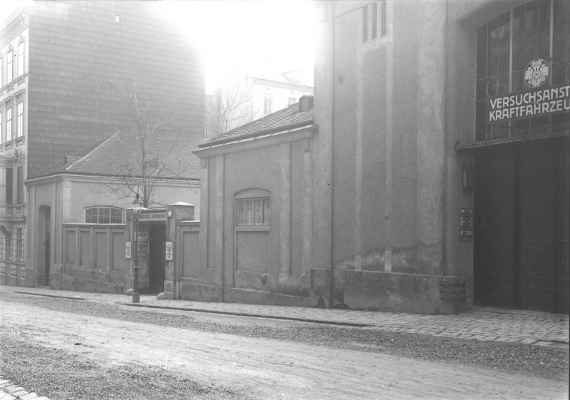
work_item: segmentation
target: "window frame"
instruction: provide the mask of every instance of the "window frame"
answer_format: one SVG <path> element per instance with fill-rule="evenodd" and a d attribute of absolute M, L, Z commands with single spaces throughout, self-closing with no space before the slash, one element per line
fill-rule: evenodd
<path fill-rule="evenodd" d="M 388 36 L 388 31 L 387 26 L 388 20 L 387 15 L 388 9 L 387 4 L 387 0 L 376 0 L 362 5 L 361 20 L 361 41 L 363 45 L 365 45 L 378 42 L 384 39 Z"/>
<path fill-rule="evenodd" d="M 234 218 L 234 225 L 236 230 L 259 231 L 266 231 L 270 230 L 271 224 L 271 200 L 270 191 L 263 189 L 247 189 L 234 194 L 234 210 L 233 214 Z M 243 222 L 241 213 L 246 203 L 248 208 L 252 209 L 247 222 Z M 257 211 L 256 210 L 256 204 L 261 204 L 259 212 L 261 213 L 262 217 L 260 222 L 256 222 Z"/>
<path fill-rule="evenodd" d="M 5 142 L 10 142 L 12 139 L 12 106 L 9 102 L 6 105 L 6 136 L 5 134 L 6 139 Z"/>
<path fill-rule="evenodd" d="M 7 63 L 6 68 L 7 69 L 6 74 L 6 83 L 7 83 L 11 82 L 14 78 L 14 57 L 13 50 L 9 49 L 6 54 Z"/>
<path fill-rule="evenodd" d="M 15 249 L 15 259 L 19 261 L 23 261 L 24 257 L 24 241 L 25 239 L 24 230 L 23 226 L 19 226 L 17 227 L 16 228 Z"/>
<path fill-rule="evenodd" d="M 125 225 L 125 209 L 117 206 L 101 205 L 96 205 L 94 206 L 90 206 L 84 207 L 83 214 L 83 219 L 84 223 L 88 224 L 101 225 Z M 109 216 L 108 222 L 100 222 L 100 210 L 104 209 L 109 211 L 108 218 Z M 88 222 L 88 212 L 95 209 L 96 213 L 96 222 Z M 113 211 L 118 211 L 116 210 L 120 211 L 121 218 L 121 222 L 113 222 Z"/>
<path fill-rule="evenodd" d="M 544 59 L 548 63 L 549 69 L 549 78 L 543 87 L 551 87 L 561 83 L 556 81 L 554 64 L 570 67 L 564 59 L 557 60 L 556 48 L 559 38 L 557 28 L 558 18 L 554 10 L 559 4 L 559 0 L 533 0 L 511 8 L 480 25 L 476 29 L 476 67 L 475 80 L 476 84 L 475 97 L 475 115 L 473 141 L 476 143 L 538 137 L 566 130 L 570 127 L 567 122 L 559 119 L 561 114 L 549 114 L 536 117 L 513 119 L 492 123 L 488 122 L 488 102 L 490 97 L 505 96 L 532 90 L 526 87 L 521 79 L 526 66 L 521 64 L 519 58 L 521 49 L 528 50 L 526 35 L 530 32 L 539 40 L 541 33 L 545 35 L 547 43 L 545 48 L 547 55 L 536 54 L 535 57 Z M 493 45 L 495 38 L 491 35 L 501 26 L 502 22 L 508 32 L 507 43 L 503 52 L 506 76 L 498 76 L 494 62 L 492 51 L 497 49 Z M 535 12 L 536 18 L 533 22 L 539 22 L 540 10 L 543 6 L 545 8 L 546 26 L 542 31 L 537 23 L 535 32 L 520 28 L 520 20 L 525 18 L 526 13 Z"/>
<path fill-rule="evenodd" d="M 17 127 L 16 132 L 16 138 L 20 138 L 24 136 L 24 104 L 23 99 L 19 99 L 17 102 L 16 109 L 16 117 L 17 115 L 16 123 Z"/>
<path fill-rule="evenodd" d="M 25 43 L 23 39 L 21 39 L 17 46 L 16 51 L 16 71 L 17 77 L 23 76 L 25 73 Z"/>

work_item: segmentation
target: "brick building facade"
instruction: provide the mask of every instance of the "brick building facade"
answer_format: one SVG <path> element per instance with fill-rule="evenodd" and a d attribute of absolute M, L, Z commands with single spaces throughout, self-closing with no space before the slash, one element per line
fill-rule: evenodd
<path fill-rule="evenodd" d="M 13 14 L 0 29 L 0 154 L 2 169 L 0 176 L 0 228 L 2 232 L 0 243 L 0 273 L 5 280 L 28 285 L 47 283 L 44 272 L 38 270 L 40 264 L 53 263 L 61 246 L 61 230 L 55 225 L 67 222 L 64 217 L 76 214 L 63 209 L 65 193 L 60 185 L 38 188 L 40 183 L 58 181 L 72 162 L 84 156 L 116 132 L 132 132 L 139 121 L 162 127 L 160 141 L 179 144 L 179 149 L 196 144 L 203 136 L 204 94 L 203 76 L 197 54 L 182 35 L 154 15 L 147 3 L 117 2 L 37 2 Z M 161 177 L 183 179 L 190 194 L 195 180 L 193 160 L 189 157 L 187 170 L 162 172 Z M 115 175 L 129 175 L 137 172 L 116 170 L 102 175 L 94 170 L 74 174 L 88 183 L 103 176 L 110 179 Z M 37 229 L 48 214 L 45 230 L 51 233 L 50 253 Z M 106 206 L 118 201 L 113 195 L 106 198 L 99 192 L 97 198 Z M 71 218 L 76 222 L 83 223 L 83 209 Z M 125 159 L 136 158 L 138 154 L 124 154 Z M 93 205 L 93 196 L 85 202 Z"/>

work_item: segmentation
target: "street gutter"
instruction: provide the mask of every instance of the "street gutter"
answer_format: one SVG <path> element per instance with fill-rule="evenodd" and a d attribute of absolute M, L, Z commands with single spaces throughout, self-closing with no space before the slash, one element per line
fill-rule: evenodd
<path fill-rule="evenodd" d="M 335 321 L 321 320 L 317 319 L 293 317 L 279 316 L 263 314 L 257 314 L 241 312 L 237 312 L 214 310 L 209 310 L 197 308 L 168 306 L 148 305 L 137 303 L 115 303 L 118 304 L 133 307 L 143 307 L 157 309 L 171 310 L 196 312 L 216 314 L 249 317 L 269 319 L 283 320 L 303 322 L 333 325 L 355 327 L 375 327 L 371 324 L 359 323 Z"/>

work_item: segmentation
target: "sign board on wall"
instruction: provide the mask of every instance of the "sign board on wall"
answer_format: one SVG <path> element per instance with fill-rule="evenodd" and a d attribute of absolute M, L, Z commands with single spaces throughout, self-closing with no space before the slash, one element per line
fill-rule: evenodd
<path fill-rule="evenodd" d="M 459 223 L 459 237 L 463 240 L 471 240 L 473 236 L 473 210 L 470 208 L 463 208 L 460 210 Z"/>
<path fill-rule="evenodd" d="M 169 241 L 166 241 L 165 244 L 165 260 L 168 261 L 172 261 L 173 259 L 173 242 Z"/>
<path fill-rule="evenodd" d="M 570 83 L 557 86 L 544 88 L 542 87 L 548 80 L 550 70 L 546 61 L 540 58 L 531 61 L 526 70 L 524 76 L 524 80 L 527 90 L 522 92 L 512 94 L 505 96 L 490 97 L 488 105 L 488 119 L 489 123 L 495 123 L 504 121 L 537 117 L 555 113 L 566 112 L 570 112 Z"/>
<path fill-rule="evenodd" d="M 125 244 L 125 258 L 127 259 L 131 259 L 132 255 L 131 245 L 131 241 L 126 241 Z"/>

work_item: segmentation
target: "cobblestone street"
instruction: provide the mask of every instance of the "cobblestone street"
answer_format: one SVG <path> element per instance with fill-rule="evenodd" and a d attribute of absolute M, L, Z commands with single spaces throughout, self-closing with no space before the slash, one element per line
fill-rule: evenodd
<path fill-rule="evenodd" d="M 194 302 L 179 300 L 159 300 L 154 296 L 142 296 L 140 304 L 156 307 L 169 307 L 193 310 L 210 311 L 240 315 L 252 315 L 290 319 L 329 322 L 341 324 L 351 324 L 376 327 L 386 331 L 394 332 L 430 335 L 443 337 L 512 343 L 519 343 L 552 346 L 568 345 L 569 337 L 569 316 L 565 314 L 558 314 L 530 311 L 507 310 L 488 308 L 477 308 L 472 311 L 454 315 L 434 315 L 328 309 L 223 303 Z M 46 289 L 32 289 L 0 288 L 5 291 L 23 291 L 29 293 L 58 296 L 78 297 L 95 302 L 111 304 L 130 302 L 130 297 L 123 295 L 50 290 Z"/>
<path fill-rule="evenodd" d="M 429 316 L 221 304 L 183 303 L 188 307 L 217 308 L 236 313 L 271 313 L 284 317 L 313 318 L 341 323 L 349 317 L 352 323 L 369 324 L 374 321 L 373 327 L 344 327 L 321 323 L 281 320 L 185 311 L 128 307 L 115 302 L 125 302 L 127 297 L 65 292 L 41 291 L 45 295 L 64 295 L 76 300 L 19 294 L 12 288 L 1 288 L 0 293 L 0 336 L 64 355 L 79 365 L 89 364 L 80 368 L 71 363 L 71 370 L 83 371 L 92 368 L 116 368 L 112 371 L 123 371 L 129 368 L 157 368 L 165 373 L 176 374 L 196 382 L 201 387 L 223 389 L 208 398 L 299 399 L 415 399 L 563 399 L 568 395 L 567 350 L 559 347 L 498 342 L 484 332 L 487 323 L 502 327 L 501 334 L 541 340 L 554 338 L 558 328 L 563 331 L 568 319 L 550 314 L 550 325 L 545 325 L 546 315 L 527 313 L 525 318 L 486 310 L 455 316 Z M 1 372 L 11 383 L 51 398 L 95 398 L 86 393 L 69 396 L 71 389 L 52 382 L 48 392 L 41 391 L 41 377 L 23 377 L 17 383 L 5 364 Z M 102 392 L 97 398 L 186 398 L 178 394 L 161 395 L 149 390 L 145 395 L 108 395 Z M 461 326 L 481 330 L 481 339 L 448 338 L 451 331 L 462 332 Z M 420 322 L 416 332 L 430 332 L 439 323 L 440 331 L 434 335 L 404 332 L 413 328 L 414 317 Z M 463 362 L 470 357 L 475 358 L 485 353 L 487 358 L 477 363 Z M 159 301 L 161 305 L 182 305 L 178 302 Z M 529 330 L 542 320 L 544 329 Z M 400 343 L 403 350 L 390 348 L 392 342 Z M 487 365 L 493 356 L 500 359 L 496 365 Z M 154 300 L 144 297 L 143 304 L 155 305 Z M 519 362 L 524 363 L 519 372 L 511 369 Z M 526 361 L 519 361 L 520 354 L 527 352 Z M 446 360 L 439 356 L 451 352 Z M 74 380 L 81 382 L 83 372 Z M 509 331 L 509 320 L 515 328 Z"/>

